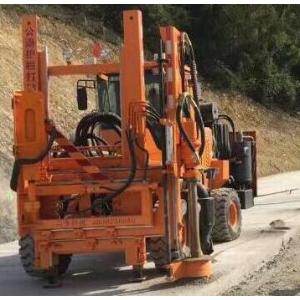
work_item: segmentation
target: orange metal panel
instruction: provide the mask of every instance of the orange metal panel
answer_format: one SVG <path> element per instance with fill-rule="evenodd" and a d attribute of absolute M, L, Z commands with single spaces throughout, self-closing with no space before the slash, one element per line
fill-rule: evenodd
<path fill-rule="evenodd" d="M 151 191 L 148 186 L 140 186 L 135 193 L 131 190 L 127 191 L 120 197 L 126 199 L 130 203 L 131 198 L 134 197 L 138 199 L 141 203 L 140 210 L 135 213 L 135 215 L 131 214 L 123 215 L 118 214 L 114 216 L 98 217 L 83 218 L 63 219 L 41 220 L 32 226 L 35 228 L 41 230 L 41 229 L 66 228 L 74 228 L 91 227 L 95 226 L 99 227 L 114 226 L 127 226 L 148 225 L 152 225 L 153 220 L 152 203 Z M 33 196 L 39 196 L 38 191 L 31 183 L 30 190 Z M 60 195 L 55 190 L 52 186 L 53 195 Z M 73 189 L 71 194 L 77 193 Z M 81 194 L 86 194 L 83 190 Z M 124 208 L 122 213 L 124 214 Z"/>
<path fill-rule="evenodd" d="M 55 220 L 47 222 L 51 225 L 47 229 L 43 229 L 44 225 L 39 223 L 35 225 L 30 225 L 22 224 L 21 229 L 23 233 L 28 232 L 27 230 L 35 230 L 35 239 L 48 241 L 53 240 L 63 240 L 70 241 L 78 239 L 99 238 L 110 238 L 112 235 L 120 237 L 133 237 L 156 236 L 163 235 L 164 231 L 164 212 L 163 203 L 161 200 L 159 207 L 153 211 L 152 221 L 151 225 L 132 225 L 132 218 L 125 218 L 121 221 L 115 223 L 111 220 L 106 221 L 111 224 L 115 224 L 115 226 L 110 225 L 108 226 L 98 225 L 91 221 L 87 222 L 77 218 L 73 224 L 69 224 L 70 222 L 65 223 L 70 227 L 65 229 L 66 225 L 54 229 Z M 158 194 L 160 200 L 162 191 L 160 190 Z M 127 225 L 122 224 L 123 220 L 127 222 Z M 91 218 L 85 218 L 84 220 L 88 220 Z"/>
<path fill-rule="evenodd" d="M 204 167 L 210 167 L 212 159 L 213 153 L 213 140 L 212 131 L 210 128 L 206 127 L 205 128 L 205 141 L 206 139 L 205 145 L 204 152 L 202 156 L 202 164 L 200 164 Z"/>
<path fill-rule="evenodd" d="M 43 93 L 45 106 L 45 113 L 47 118 L 48 116 L 48 60 L 47 47 L 45 47 L 44 51 L 38 52 L 39 66 L 39 90 Z"/>
<path fill-rule="evenodd" d="M 43 94 L 39 92 L 24 91 L 24 92 L 16 92 L 13 100 L 15 131 L 14 129 L 15 141 L 15 153 L 16 157 L 21 158 L 21 157 L 30 158 L 36 156 L 43 150 L 44 150 L 47 144 L 47 135 L 45 123 L 45 117 L 46 119 L 44 100 Z"/>
<path fill-rule="evenodd" d="M 61 170 L 59 169 L 66 170 L 72 170 L 76 169 L 77 166 L 78 168 L 78 163 L 72 158 L 61 158 L 57 159 L 50 159 L 50 167 L 49 165 L 50 170 Z M 121 165 L 121 157 L 101 157 L 101 159 L 97 158 L 90 157 L 89 160 L 94 164 L 99 167 L 104 168 L 116 167 Z"/>
<path fill-rule="evenodd" d="M 173 161 L 168 166 L 168 199 L 169 197 L 170 226 L 171 238 L 173 243 L 172 247 L 174 248 L 176 243 L 175 242 L 178 236 L 178 230 L 181 219 L 181 205 L 180 184 L 178 179 L 180 172 L 181 163 L 180 158 L 180 152 L 177 152 L 177 147 L 180 142 L 178 129 L 176 125 L 176 110 L 178 98 L 182 92 L 182 87 L 180 69 L 180 42 L 181 34 L 175 27 L 169 26 L 160 28 L 160 34 L 165 46 L 165 52 L 167 60 L 167 65 L 165 66 L 166 74 L 166 94 L 167 100 L 166 111 L 166 115 L 169 125 L 171 125 L 171 129 L 173 138 L 172 144 L 173 152 Z"/>
<path fill-rule="evenodd" d="M 40 220 L 35 224 L 31 225 L 34 230 L 42 230 L 61 229 L 65 229 L 91 227 L 100 227 L 123 226 L 151 226 L 152 222 L 151 218 L 145 218 L 148 216 L 138 215 L 130 215 L 126 216 L 118 216 L 100 217 L 78 218 L 62 219 L 44 220 Z M 142 204 L 145 205 L 147 208 L 147 204 Z"/>
<path fill-rule="evenodd" d="M 59 76 L 78 75 L 85 75 L 90 74 L 88 75 L 107 74 L 114 74 L 119 73 L 119 65 L 117 64 L 87 64 L 85 65 L 73 65 L 53 66 L 49 66 L 48 69 L 48 75 L 51 76 Z"/>
<path fill-rule="evenodd" d="M 107 74 L 105 75 L 112 74 L 116 74 L 120 73 L 120 65 L 118 64 L 111 64 L 107 63 L 109 64 L 98 64 L 76 65 L 71 65 L 53 66 L 49 66 L 48 69 L 48 75 L 51 76 L 60 76 L 81 75 L 85 75 L 90 74 L 88 75 Z M 145 62 L 144 67 L 146 69 L 150 69 L 159 67 L 156 61 L 147 61 L 149 62 Z"/>
<path fill-rule="evenodd" d="M 97 182 L 81 182 L 77 183 L 71 182 L 67 184 L 64 182 L 52 184 L 46 184 L 32 185 L 36 191 L 37 196 L 65 195 L 75 194 L 94 193 L 103 193 L 108 191 L 102 188 L 103 187 L 109 186 L 113 189 L 116 189 L 121 184 L 117 182 L 113 183 L 109 181 L 101 181 L 101 185 L 99 181 Z M 140 184 L 133 184 L 126 190 L 127 192 L 132 191 L 138 191 L 140 192 L 144 190 L 149 190 L 153 191 L 157 189 L 157 183 L 147 184 Z"/>
<path fill-rule="evenodd" d="M 113 238 L 109 239 L 98 239 L 78 240 L 70 242 L 66 241 L 59 241 L 49 242 L 43 241 L 38 243 L 37 248 L 37 255 L 36 264 L 35 264 L 38 269 L 49 269 L 52 265 L 56 254 L 67 254 L 71 253 L 78 254 L 82 253 L 113 252 L 125 252 L 125 257 L 127 265 L 143 265 L 146 261 L 146 253 L 145 240 L 142 238 Z"/>
<path fill-rule="evenodd" d="M 222 187 L 228 180 L 230 175 L 229 168 L 229 161 L 227 160 L 221 160 L 213 159 L 211 162 L 211 166 L 212 168 L 216 168 L 218 171 L 218 172 L 215 179 L 211 181 L 212 188 L 214 189 Z"/>
<path fill-rule="evenodd" d="M 133 11 L 125 11 L 123 15 L 124 37 L 124 45 L 121 51 L 120 81 L 121 87 L 121 104 L 122 134 L 122 147 L 123 161 L 124 165 L 129 165 L 129 152 L 125 130 L 129 128 L 130 124 L 129 109 L 136 103 L 145 102 L 145 92 L 144 69 L 144 57 L 143 40 L 142 17 L 141 11 L 131 10 Z M 139 122 L 138 127 L 145 127 L 145 120 L 140 119 Z M 141 146 L 144 147 L 144 142 L 141 140 Z"/>

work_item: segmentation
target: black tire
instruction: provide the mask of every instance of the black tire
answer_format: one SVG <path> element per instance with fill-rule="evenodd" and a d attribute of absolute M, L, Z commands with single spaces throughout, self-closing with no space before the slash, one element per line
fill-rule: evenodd
<path fill-rule="evenodd" d="M 153 261 L 155 264 L 156 269 L 160 270 L 161 271 L 165 271 L 165 267 L 168 263 L 167 247 L 167 243 L 165 237 L 157 237 L 155 238 L 149 238 L 148 241 L 148 247 L 150 255 L 150 257 Z M 178 254 L 181 258 L 185 258 L 190 257 L 190 249 L 186 245 L 182 245 L 180 251 L 180 253 Z M 185 200 L 182 200 L 182 218 L 184 218 L 187 212 L 187 205 Z M 172 257 L 173 260 L 176 257 Z M 175 255 L 175 253 L 172 254 Z M 177 255 L 176 258 L 178 258 Z"/>
<path fill-rule="evenodd" d="M 241 207 L 239 198 L 237 193 L 234 189 L 228 188 L 219 188 L 211 191 L 211 195 L 215 201 L 215 224 L 213 228 L 212 237 L 214 242 L 226 242 L 231 241 L 236 239 L 240 236 L 241 230 L 242 219 L 241 212 Z M 235 215 L 236 219 L 232 222 L 231 215 Z M 233 207 L 234 213 L 231 211 Z"/>
<path fill-rule="evenodd" d="M 19 240 L 19 253 L 22 265 L 25 271 L 29 276 L 36 277 L 45 277 L 49 274 L 47 270 L 36 270 L 34 267 L 35 252 L 34 249 L 34 241 L 32 237 L 28 235 L 26 235 Z M 58 275 L 63 275 L 67 270 L 71 262 L 71 255 L 59 255 L 58 260 L 58 265 L 54 266 L 58 269 L 56 269 Z"/>
<path fill-rule="evenodd" d="M 153 261 L 155 265 L 156 269 L 162 270 L 164 266 L 168 264 L 167 249 L 167 244 L 164 237 L 159 237 L 155 238 L 150 238 L 149 241 L 149 247 L 150 257 Z"/>

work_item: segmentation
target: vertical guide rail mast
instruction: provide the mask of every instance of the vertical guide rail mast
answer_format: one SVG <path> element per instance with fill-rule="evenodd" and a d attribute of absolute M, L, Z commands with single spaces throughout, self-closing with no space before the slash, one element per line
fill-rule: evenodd
<path fill-rule="evenodd" d="M 188 241 L 191 253 L 191 258 L 177 261 L 170 264 L 170 276 L 176 279 L 186 277 L 209 277 L 212 273 L 212 267 L 210 257 L 202 254 L 200 242 L 200 224 L 198 208 L 197 181 L 199 180 L 199 172 L 195 170 L 197 166 L 193 166 L 193 171 L 186 171 L 186 174 L 181 174 L 181 159 L 185 157 L 182 152 L 179 131 L 176 125 L 176 110 L 183 92 L 183 86 L 184 78 L 182 78 L 180 63 L 183 64 L 179 45 L 182 39 L 183 33 L 179 32 L 175 27 L 169 26 L 160 28 L 161 37 L 164 42 L 167 62 L 166 71 L 166 90 L 167 104 L 165 109 L 167 120 L 165 121 L 166 135 L 166 155 L 167 177 L 167 196 L 168 201 L 166 210 L 169 210 L 170 233 L 172 254 L 173 258 L 180 257 L 178 228 L 182 218 L 181 189 L 179 177 L 185 177 L 188 184 L 188 236 Z"/>
<path fill-rule="evenodd" d="M 43 172 L 42 170 L 44 166 L 40 161 L 47 153 L 43 153 L 47 147 L 48 143 L 48 135 L 46 129 L 46 121 L 48 117 L 47 92 L 48 91 L 47 64 L 47 55 L 46 50 L 42 52 L 38 50 L 38 18 L 35 16 L 25 16 L 22 20 L 23 65 L 23 91 L 15 93 L 13 100 L 14 116 L 14 122 L 15 126 L 14 133 L 15 140 L 14 153 L 16 159 L 13 170 L 11 186 L 14 191 L 18 188 L 18 208 L 19 224 L 25 221 L 34 221 L 38 218 L 39 204 L 33 195 L 24 196 L 24 184 L 18 184 L 18 182 L 29 182 L 41 179 Z M 22 236 L 22 230 L 20 227 L 20 232 Z M 25 215 L 23 209 L 27 212 Z M 21 206 L 21 202 L 25 203 Z"/>
<path fill-rule="evenodd" d="M 38 40 L 38 35 L 37 31 L 38 23 L 38 18 L 35 16 L 25 16 L 22 21 L 23 39 L 23 63 L 24 67 L 23 78 L 23 85 L 24 91 L 39 91 L 39 85 L 40 81 L 38 77 L 38 73 L 39 63 L 37 46 Z"/>
<path fill-rule="evenodd" d="M 122 144 L 123 164 L 128 167 L 130 158 L 129 154 L 129 150 L 126 137 L 126 130 L 129 130 L 131 125 L 130 113 L 136 103 L 145 103 L 144 59 L 143 38 L 142 16 L 140 11 L 128 11 L 123 14 L 124 34 L 124 45 L 121 51 L 121 65 L 120 72 L 121 94 L 121 112 L 122 134 Z M 140 117 L 136 126 L 136 134 L 140 144 L 144 149 L 145 142 L 143 138 L 145 131 L 145 121 Z"/>
<path fill-rule="evenodd" d="M 167 156 L 167 149 L 168 131 L 169 127 L 165 126 L 165 134 L 161 136 L 163 140 L 162 143 L 163 147 L 162 152 L 162 165 L 164 174 L 162 180 L 163 189 L 164 207 L 164 212 L 165 236 L 167 256 L 167 263 L 171 263 L 172 258 L 171 253 L 171 236 L 170 215 L 169 200 L 168 187 Z M 166 120 L 167 116 L 166 111 L 166 105 L 165 84 L 164 63 L 166 60 L 163 47 L 164 45 L 162 40 L 160 40 L 159 64 L 160 82 L 160 103 L 161 113 L 162 117 Z"/>
<path fill-rule="evenodd" d="M 168 208 L 164 208 L 169 212 L 170 240 L 173 256 L 177 256 L 179 251 L 178 238 L 178 224 L 181 214 L 181 202 L 179 181 L 175 177 L 179 177 L 179 173 L 177 161 L 177 147 L 176 142 L 178 134 L 175 124 L 176 99 L 182 91 L 180 81 L 180 76 L 178 62 L 178 37 L 181 34 L 173 27 L 160 27 L 160 34 L 165 46 L 166 62 L 167 60 L 166 71 L 166 104 L 165 108 L 166 118 L 165 128 L 166 140 L 166 155 L 167 187 Z"/>

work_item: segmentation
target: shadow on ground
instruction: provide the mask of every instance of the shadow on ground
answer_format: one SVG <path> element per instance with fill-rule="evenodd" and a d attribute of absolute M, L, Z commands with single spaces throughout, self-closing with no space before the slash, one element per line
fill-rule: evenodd
<path fill-rule="evenodd" d="M 145 270 L 144 274 L 147 278 L 143 285 L 139 283 L 130 283 L 129 281 L 132 277 L 132 273 L 131 268 L 123 265 L 123 255 L 119 254 L 109 254 L 105 255 L 80 256 L 74 257 L 69 270 L 63 277 L 63 283 L 62 287 L 53 289 L 47 289 L 43 288 L 45 281 L 42 279 L 29 277 L 24 271 L 21 265 L 18 255 L 5 256 L 0 257 L 0 295 L 96 295 L 100 296 L 119 295 L 135 295 L 150 292 L 160 291 L 168 289 L 179 288 L 188 284 L 194 285 L 195 284 L 200 285 L 208 282 L 204 280 L 180 280 L 175 283 L 167 280 L 166 276 L 160 273 L 155 269 L 153 264 L 149 264 Z"/>

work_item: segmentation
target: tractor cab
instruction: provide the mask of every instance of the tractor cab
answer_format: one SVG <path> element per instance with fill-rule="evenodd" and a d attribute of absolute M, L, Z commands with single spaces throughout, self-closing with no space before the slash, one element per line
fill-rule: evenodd
<path fill-rule="evenodd" d="M 120 116 L 120 74 L 112 74 L 104 79 L 101 76 L 97 76 L 96 80 L 97 96 L 97 109 L 101 112 L 109 112 L 114 113 Z M 150 70 L 145 73 L 145 79 L 146 99 L 149 103 L 157 112 L 161 111 L 159 95 L 160 95 L 160 78 L 159 74 L 155 74 L 155 71 Z"/>
<path fill-rule="evenodd" d="M 96 75 L 95 79 L 80 79 L 77 83 L 77 94 L 78 110 L 87 110 L 88 106 L 87 88 L 96 90 L 96 112 L 90 112 L 85 118 L 94 115 L 97 113 L 103 117 L 101 121 L 97 122 L 96 126 L 92 127 L 93 132 L 90 136 L 88 144 L 97 144 L 108 145 L 120 143 L 121 131 L 121 98 L 120 76 L 119 73 L 106 75 Z M 155 68 L 145 71 L 145 98 L 152 112 L 147 119 L 147 129 L 157 149 L 161 149 L 161 143 L 163 131 L 163 127 L 154 120 L 161 116 L 162 109 L 160 99 L 161 87 L 159 74 Z M 79 136 L 81 122 L 79 122 L 76 132 L 77 139 L 74 144 L 80 145 Z"/>

